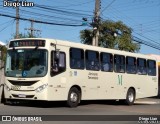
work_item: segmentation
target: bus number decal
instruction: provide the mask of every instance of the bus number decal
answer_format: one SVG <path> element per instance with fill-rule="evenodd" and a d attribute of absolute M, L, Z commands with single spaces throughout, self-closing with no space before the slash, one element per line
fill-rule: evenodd
<path fill-rule="evenodd" d="M 157 78 L 156 77 L 152 77 L 152 80 L 155 82 L 157 82 Z"/>
<path fill-rule="evenodd" d="M 74 76 L 77 76 L 77 71 L 74 71 Z"/>
<path fill-rule="evenodd" d="M 118 84 L 121 85 L 122 85 L 122 75 L 118 75 Z"/>
<path fill-rule="evenodd" d="M 78 72 L 76 71 L 72 71 L 74 72 L 70 71 L 69 73 L 70 77 L 75 76 L 79 75 L 78 74 Z"/>

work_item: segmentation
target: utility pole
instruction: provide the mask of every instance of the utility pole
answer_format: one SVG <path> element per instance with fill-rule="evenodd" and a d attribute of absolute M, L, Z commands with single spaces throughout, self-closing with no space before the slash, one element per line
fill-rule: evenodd
<path fill-rule="evenodd" d="M 31 25 L 31 27 L 29 28 L 25 28 L 25 30 L 30 30 L 31 37 L 35 36 L 34 35 L 35 30 L 36 31 L 39 32 L 37 31 L 41 32 L 41 30 L 34 29 L 33 24 L 34 24 L 34 20 L 32 19 L 30 19 Z"/>
<path fill-rule="evenodd" d="M 16 9 L 16 39 L 20 38 L 19 37 L 19 6 L 17 6 Z M 17 0 L 17 4 L 19 1 L 20 0 Z"/>
<path fill-rule="evenodd" d="M 98 46 L 99 30 L 99 26 L 100 16 L 100 8 L 101 4 L 100 6 L 101 2 L 100 0 L 96 0 L 95 3 L 95 9 L 94 16 L 93 29 L 93 34 L 92 45 L 94 46 Z"/>

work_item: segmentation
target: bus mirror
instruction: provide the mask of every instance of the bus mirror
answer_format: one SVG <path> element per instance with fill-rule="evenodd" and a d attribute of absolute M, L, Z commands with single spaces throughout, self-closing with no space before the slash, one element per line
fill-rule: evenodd
<path fill-rule="evenodd" d="M 53 63 L 52 67 L 54 72 L 58 72 L 60 70 L 64 70 L 65 66 L 66 68 L 65 59 L 65 54 L 61 52 L 58 51 L 54 52 L 54 54 L 53 59 L 54 57 L 53 62 Z"/>
<path fill-rule="evenodd" d="M 61 53 L 59 55 L 59 63 L 58 64 L 59 68 L 65 68 L 65 54 Z"/>
<path fill-rule="evenodd" d="M 55 53 L 55 60 L 59 60 L 60 54 L 59 50 L 58 52 L 57 50 Z"/>

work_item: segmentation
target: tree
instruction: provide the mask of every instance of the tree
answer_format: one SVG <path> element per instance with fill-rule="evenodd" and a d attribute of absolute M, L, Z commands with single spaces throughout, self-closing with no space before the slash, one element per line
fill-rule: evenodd
<path fill-rule="evenodd" d="M 99 44 L 97 44 L 101 47 L 116 49 L 132 52 L 138 52 L 140 48 L 140 45 L 133 42 L 132 39 L 131 32 L 132 34 L 132 29 L 128 27 L 120 21 L 116 22 L 108 20 L 104 21 L 103 20 L 99 26 Z M 93 32 L 92 30 L 82 30 L 81 32 L 80 30 L 80 35 L 81 41 L 82 43 L 91 45 L 92 44 Z"/>
<path fill-rule="evenodd" d="M 0 64 L 0 68 L 1 70 L 4 66 L 4 63 L 6 59 L 6 53 L 7 49 L 6 46 L 0 46 L 0 53 L 1 51 L 0 60 L 1 63 Z"/>

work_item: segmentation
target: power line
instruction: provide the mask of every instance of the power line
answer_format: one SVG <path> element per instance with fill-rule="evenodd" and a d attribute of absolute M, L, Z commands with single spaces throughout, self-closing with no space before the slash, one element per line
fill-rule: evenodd
<path fill-rule="evenodd" d="M 74 12 L 63 10 L 53 8 L 42 5 L 35 4 L 35 7 L 41 8 L 47 10 L 54 11 L 55 12 L 62 13 L 64 15 L 65 14 L 73 16 L 73 15 L 78 16 L 93 16 L 91 15 L 80 13 Z"/>
<path fill-rule="evenodd" d="M 34 7 L 34 8 L 31 9 L 35 9 L 36 6 L 36 8 L 40 8 L 44 10 L 42 11 L 46 10 L 47 12 L 48 10 L 53 13 L 54 10 L 54 12 L 63 13 L 63 16 L 64 14 L 73 16 L 74 15 L 78 17 L 81 16 L 93 16 L 89 14 L 84 14 L 87 12 L 91 13 L 91 11 L 78 10 L 72 9 L 67 9 L 65 6 L 65 8 L 53 6 L 43 5 L 38 4 L 34 4 Z M 85 4 L 90 3 L 92 1 L 94 0 L 89 1 L 82 4 Z M 16 2 L 15 0 L 11 0 L 9 1 Z M 80 12 L 86 12 L 84 13 L 78 13 Z"/>
<path fill-rule="evenodd" d="M 24 12 L 24 14 L 32 14 L 33 15 L 43 17 L 41 16 L 48 18 L 62 19 L 64 21 L 65 20 L 66 22 L 66 20 L 70 21 L 74 21 L 75 22 L 80 21 L 78 20 L 69 18 L 65 18 L 56 16 L 53 16 L 45 14 L 38 13 L 25 10 L 21 9 L 20 8 L 21 12 Z"/>
<path fill-rule="evenodd" d="M 135 32 L 134 30 L 134 32 L 144 38 L 153 42 L 155 42 L 155 41 L 140 34 Z M 129 18 L 129 17 L 123 14 L 123 16 Z M 135 23 L 133 19 L 128 22 L 130 22 L 131 21 Z M 118 12 L 117 8 L 114 8 L 114 12 L 116 9 Z M 116 13 L 119 15 L 119 12 Z M 113 16 L 113 13 L 112 14 Z M 119 19 L 119 18 L 118 17 L 118 19 Z M 129 19 L 128 18 L 128 20 L 129 20 Z M 129 25 L 130 25 L 130 24 L 129 23 Z M 156 43 L 157 43 L 157 42 L 156 41 Z M 159 43 L 158 42 L 158 44 L 159 44 Z"/>
<path fill-rule="evenodd" d="M 6 22 L 0 24 L 0 26 L 3 25 L 8 24 L 8 23 L 13 21 L 14 20 L 10 20 Z"/>
<path fill-rule="evenodd" d="M 29 18 L 27 19 L 34 18 L 36 20 L 40 20 L 42 23 L 42 21 L 45 22 L 54 22 L 54 25 L 61 25 L 63 26 L 65 24 L 67 26 L 81 26 L 82 21 L 80 17 L 79 21 L 78 19 L 74 19 L 74 17 L 70 18 L 66 17 L 61 16 L 63 17 L 53 16 L 49 14 L 45 14 L 41 13 L 43 14 L 37 12 L 33 12 L 21 9 L 20 10 L 21 14 L 21 18 L 26 18 L 24 19 Z M 8 14 L 8 12 L 7 13 L 7 15 L 16 15 L 15 14 L 14 12 L 13 14 L 13 9 L 10 8 L 7 10 L 12 10 L 9 12 L 10 14 Z M 6 11 L 5 13 L 2 9 L 2 12 L 6 14 Z M 12 11 L 12 12 L 11 14 L 10 12 Z M 43 15 L 43 19 L 42 17 Z M 79 25 L 78 24 L 79 22 Z"/>
<path fill-rule="evenodd" d="M 12 20 L 10 21 L 11 23 L 6 25 L 5 27 L 0 30 L 0 32 L 1 32 L 7 28 L 9 25 L 10 27 L 10 24 L 13 24 L 15 20 Z"/>
<path fill-rule="evenodd" d="M 74 26 L 72 27 L 80 26 L 84 26 L 82 24 L 78 25 L 68 24 L 56 23 L 43 21 L 38 20 L 34 20 L 34 22 L 44 24 L 54 25 L 65 26 Z M 14 16 L 9 15 L 5 14 L 1 14 L 0 12 L 0 16 L 8 17 L 16 19 L 16 17 Z M 30 21 L 30 19 L 19 17 L 18 19 L 26 21 Z"/>
<path fill-rule="evenodd" d="M 51 20 L 55 22 L 61 22 L 59 21 L 63 22 L 67 20 L 70 22 L 72 21 L 72 23 L 75 22 L 77 23 L 78 21 L 81 22 L 83 21 L 81 20 L 76 19 L 76 17 L 80 17 L 80 18 L 88 16 L 86 17 L 92 17 L 92 15 L 86 14 L 81 13 L 77 12 L 66 11 L 66 9 L 60 10 L 62 9 L 53 9 L 54 7 L 51 8 L 51 6 L 47 7 L 49 6 L 42 5 L 38 5 L 36 3 L 35 8 L 36 6 L 37 5 L 36 11 L 38 9 L 42 11 L 44 11 L 40 13 L 39 13 L 32 11 L 33 12 L 21 9 L 20 10 L 24 13 L 20 15 L 23 16 L 25 15 L 23 14 L 28 14 L 31 16 L 28 18 L 36 18 L 31 15 L 39 16 L 42 17 L 40 16 L 44 15 L 42 16 L 47 18 L 46 20 L 54 18 L 56 20 Z M 53 14 L 55 14 L 62 15 L 63 13 L 63 17 L 55 16 L 55 15 L 53 16 L 49 14 L 44 14 L 42 13 L 44 12 L 48 12 L 47 11 Z M 75 10 L 78 11 L 82 11 L 80 10 Z M 44 20 L 44 18 L 42 19 Z M 38 18 L 37 20 L 39 20 Z M 62 20 L 64 21 L 61 21 Z"/>
<path fill-rule="evenodd" d="M 24 10 L 22 11 L 26 13 L 25 14 L 35 15 L 39 17 L 42 16 L 46 18 L 51 18 L 51 17 L 55 19 L 56 19 L 56 22 L 55 24 L 55 21 L 55 20 L 51 20 L 54 21 L 54 23 L 52 22 L 44 21 L 40 21 L 40 19 L 34 20 L 34 22 L 44 24 L 54 25 L 65 26 L 70 26 L 74 27 L 78 26 L 82 26 L 82 24 L 78 25 L 71 23 L 73 24 L 63 23 L 57 23 L 61 19 L 62 20 L 66 22 L 66 19 L 70 20 L 68 21 L 73 21 L 77 22 L 79 20 L 73 19 L 74 18 L 79 17 L 86 16 L 90 17 L 93 15 L 84 13 L 78 13 L 82 11 L 80 10 L 76 10 L 64 8 L 63 10 L 61 7 L 61 9 L 57 7 L 55 10 L 55 7 L 51 6 L 39 5 L 35 4 L 37 5 L 36 8 L 32 8 L 34 9 L 38 9 L 44 12 L 50 12 L 54 14 L 62 14 L 63 12 L 63 15 L 68 17 L 68 16 L 72 17 L 72 18 L 68 18 L 64 17 L 64 18 L 56 16 L 48 15 L 39 13 L 35 13 L 28 11 Z M 140 36 L 148 40 L 150 41 L 147 41 L 146 41 L 134 36 L 132 37 L 134 37 L 134 41 L 137 41 L 139 43 L 144 43 L 142 44 L 150 46 L 152 47 L 153 45 L 153 48 L 160 49 L 157 47 L 159 43 L 154 41 L 154 40 L 151 39 L 139 34 L 139 36 Z M 109 5 L 108 5 L 103 9 L 101 13 L 103 12 L 116 1 L 114 0 L 112 0 Z M 7 14 L 0 14 L 2 16 L 8 17 L 16 19 L 16 17 Z M 26 21 L 30 21 L 30 19 L 28 19 L 23 15 L 21 15 L 25 17 L 19 17 L 18 19 Z M 156 44 L 152 44 L 151 42 L 148 42 L 151 41 L 155 43 L 156 43 Z M 139 33 L 134 32 L 137 34 Z M 43 20 L 45 19 L 43 18 L 42 18 Z M 0 12 L 2 13 L 2 11 Z M 33 16 L 32 18 L 34 18 Z M 59 19 L 58 21 L 57 19 L 58 19 Z"/>
<path fill-rule="evenodd" d="M 157 42 L 153 40 L 142 35 L 138 33 L 134 32 L 135 33 L 140 36 L 142 37 L 155 43 L 158 45 L 160 45 L 160 43 Z"/>
<path fill-rule="evenodd" d="M 137 42 L 141 44 L 143 44 L 147 46 L 151 47 L 155 49 L 160 50 L 160 46 L 156 44 L 154 44 L 150 42 L 143 40 L 135 36 L 133 36 L 133 41 Z"/>
<path fill-rule="evenodd" d="M 102 13 L 116 1 L 114 0 L 112 0 L 111 3 L 110 3 L 100 12 Z"/>

